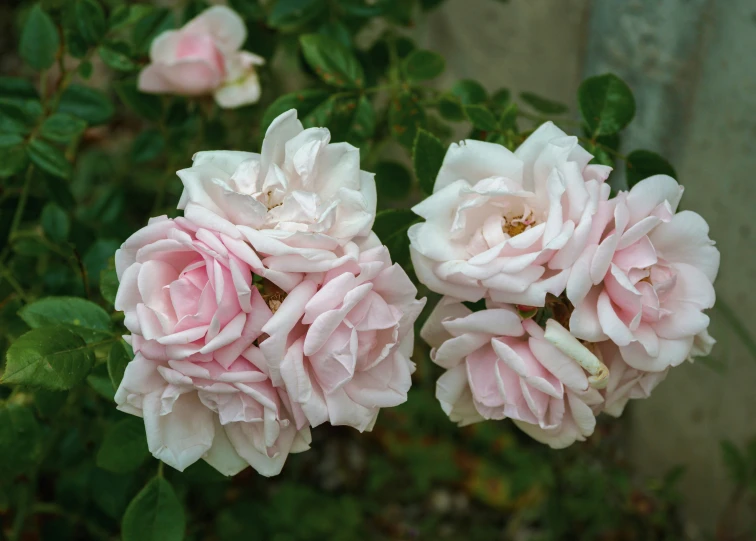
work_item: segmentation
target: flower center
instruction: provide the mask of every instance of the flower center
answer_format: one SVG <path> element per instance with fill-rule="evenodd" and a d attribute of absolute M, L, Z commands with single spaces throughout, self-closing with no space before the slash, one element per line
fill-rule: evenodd
<path fill-rule="evenodd" d="M 256 275 L 254 275 L 254 282 L 263 299 L 274 314 L 276 313 L 287 296 L 286 292 L 271 282 Z"/>
<path fill-rule="evenodd" d="M 531 228 L 531 227 L 537 223 L 532 210 L 527 205 L 522 214 L 514 217 L 504 217 L 504 223 L 502 226 L 503 232 L 512 237 L 513 237 Z"/>

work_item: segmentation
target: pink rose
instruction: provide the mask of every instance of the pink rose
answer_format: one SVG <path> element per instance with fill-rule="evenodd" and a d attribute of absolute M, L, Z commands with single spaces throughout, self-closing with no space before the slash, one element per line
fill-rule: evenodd
<path fill-rule="evenodd" d="M 433 361 L 447 370 L 438 381 L 436 395 L 451 420 L 464 425 L 482 420 L 511 418 L 518 427 L 535 439 L 556 448 L 566 447 L 577 440 L 582 441 L 593 432 L 595 425 L 594 408 L 602 402 L 602 397 L 583 367 L 599 372 L 600 363 L 591 352 L 578 343 L 576 352 L 570 349 L 574 344 L 565 343 L 565 330 L 557 324 L 558 330 L 550 327 L 556 322 L 549 319 L 546 332 L 531 319 L 522 321 L 511 306 L 490 304 L 488 309 L 472 312 L 458 301 L 445 297 L 439 302 L 420 334 L 433 348 L 431 355 Z"/>
<path fill-rule="evenodd" d="M 616 345 L 609 340 L 598 345 L 602 358 L 609 369 L 609 377 L 606 388 L 601 393 L 604 397 L 604 404 L 602 410 L 615 417 L 619 417 L 623 412 L 628 401 L 641 398 L 648 398 L 653 390 L 667 377 L 668 369 L 658 372 L 647 372 L 643 370 L 637 370 L 629 365 L 622 359 L 622 355 Z"/>
<path fill-rule="evenodd" d="M 267 270 L 251 247 L 222 233 L 197 226 L 185 218 L 169 219 L 160 216 L 129 238 L 116 253 L 116 266 L 120 283 L 114 307 L 125 312 L 125 326 L 133 333 L 129 340 L 137 356 L 128 366 L 115 398 L 120 410 L 144 417 L 149 449 L 157 457 L 180 471 L 201 458 L 228 476 L 250 465 L 265 476 L 279 473 L 288 453 L 307 450 L 310 439 L 308 423 L 300 409 L 290 401 L 285 391 L 273 387 L 267 364 L 258 346 L 264 328 L 277 304 L 265 301 L 252 281 L 258 277 L 281 288 L 292 289 L 302 277 Z"/>
<path fill-rule="evenodd" d="M 610 188 L 603 183 L 612 168 L 588 164 L 593 157 L 577 144 L 577 137 L 569 137 L 549 121 L 542 125 L 513 153 L 501 145 L 471 140 L 450 146 L 436 180 L 433 194 L 412 209 L 426 221 L 412 226 L 409 231 L 412 259 L 418 279 L 434 291 L 468 301 L 489 297 L 495 301 L 543 307 L 547 293 L 558 295 L 564 290 L 572 266 L 585 248 L 598 203 L 608 198 Z"/>
<path fill-rule="evenodd" d="M 139 75 L 138 86 L 141 91 L 149 93 L 164 93 L 194 96 L 214 93 L 216 101 L 221 107 L 230 108 L 258 102 L 260 95 L 260 88 L 255 66 L 263 64 L 263 59 L 251 53 L 239 50 L 246 39 L 246 28 L 243 21 L 236 12 L 224 6 L 213 6 L 200 14 L 179 30 L 166 31 L 155 38 L 150 47 L 150 63 Z"/>
<path fill-rule="evenodd" d="M 701 216 L 689 210 L 674 214 L 682 194 L 682 189 L 672 177 L 656 176 L 642 181 L 610 201 L 601 203 L 588 246 L 575 265 L 567 285 L 567 296 L 576 307 L 568 324 L 573 335 L 588 342 L 599 342 L 609 339 L 619 346 L 622 358 L 631 367 L 639 371 L 662 372 L 671 366 L 677 366 L 689 357 L 698 335 L 705 346 L 708 339 L 702 333 L 708 328 L 709 318 L 702 312 L 713 306 L 715 299 L 713 284 L 719 265 L 719 253 L 708 236 L 709 227 Z"/>
<path fill-rule="evenodd" d="M 313 427 L 326 422 L 336 425 L 349 425 L 361 431 L 372 429 L 380 408 L 396 406 L 406 401 L 414 365 L 410 360 L 414 338 L 413 325 L 425 303 L 425 299 L 416 300 L 417 290 L 399 265 L 391 263 L 387 249 L 373 237 L 359 248 L 359 254 L 342 265 L 326 272 L 319 285 L 315 276 L 308 277 L 288 294 L 278 310 L 261 330 L 270 336 L 259 346 L 268 361 L 272 381 L 277 385 L 284 385 L 288 394 L 301 408 Z"/>
<path fill-rule="evenodd" d="M 177 172 L 185 187 L 178 207 L 196 223 L 222 232 L 230 237 L 248 240 L 258 253 L 262 254 L 266 268 L 290 272 L 316 272 L 328 270 L 344 262 L 344 246 L 353 240 L 366 237 L 370 232 L 375 217 L 376 195 L 374 175 L 360 170 L 360 151 L 348 143 L 330 143 L 330 134 L 327 128 L 303 128 L 293 109 L 277 117 L 268 129 L 263 142 L 261 154 L 235 151 L 198 152 L 191 168 Z"/>

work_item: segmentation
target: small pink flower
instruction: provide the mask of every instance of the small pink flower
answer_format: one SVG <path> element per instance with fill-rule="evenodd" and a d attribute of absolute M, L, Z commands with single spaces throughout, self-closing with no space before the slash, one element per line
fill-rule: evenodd
<path fill-rule="evenodd" d="M 588 165 L 593 157 L 579 145 L 576 137 L 569 137 L 551 122 L 542 125 L 513 153 L 501 145 L 471 140 L 451 145 L 447 152 L 430 197 L 412 209 L 426 221 L 412 226 L 409 231 L 413 265 L 420 281 L 434 291 L 468 301 L 476 301 L 485 297 L 494 301 L 543 307 L 547 293 L 558 295 L 563 291 L 573 264 L 584 250 L 598 203 L 608 198 L 610 188 L 603 183 L 612 168 L 598 165 Z"/>
<path fill-rule="evenodd" d="M 239 50 L 246 39 L 246 27 L 237 13 L 224 6 L 214 6 L 204 11 L 179 30 L 166 31 L 155 38 L 150 49 L 150 64 L 139 74 L 138 87 L 143 92 L 160 94 L 165 93 L 192 96 L 214 94 L 217 102 L 221 107 L 230 108 L 257 102 L 260 96 L 260 87 L 255 67 L 264 63 L 263 59 L 251 53 Z"/>
<path fill-rule="evenodd" d="M 279 474 L 288 453 L 307 450 L 310 439 L 308 421 L 283 389 L 274 388 L 266 361 L 258 346 L 273 313 L 253 282 L 254 277 L 264 278 L 282 289 L 292 289 L 302 278 L 266 269 L 253 249 L 242 241 L 199 226 L 184 218 L 170 219 L 160 216 L 129 238 L 116 253 L 116 266 L 120 283 L 114 307 L 123 312 L 136 358 L 128 365 L 116 397 L 119 409 L 144 418 L 149 448 L 154 456 L 181 471 L 201 458 L 226 475 L 232 475 L 249 465 L 265 476 Z"/>
<path fill-rule="evenodd" d="M 595 428 L 594 408 L 603 402 L 599 391 L 592 387 L 588 376 L 581 365 L 552 344 L 542 329 L 532 320 L 521 321 L 512 306 L 489 304 L 489 309 L 473 312 L 457 301 L 446 297 L 439 302 L 420 333 L 433 348 L 431 355 L 434 362 L 447 370 L 438 381 L 436 395 L 445 411 L 454 422 L 464 425 L 487 419 L 512 419 L 518 427 L 535 439 L 556 448 L 568 447 L 575 441 L 583 441 Z"/>
<path fill-rule="evenodd" d="M 567 284 L 566 294 L 575 306 L 569 325 L 570 331 L 578 338 L 592 342 L 610 340 L 618 346 L 623 359 L 630 367 L 643 372 L 664 372 L 669 366 L 677 366 L 690 356 L 698 335 L 700 344 L 698 350 L 705 349 L 710 339 L 703 335 L 709 324 L 709 319 L 704 310 L 712 307 L 715 300 L 713 282 L 718 271 L 720 255 L 708 235 L 709 227 L 701 216 L 691 211 L 675 212 L 683 190 L 672 177 L 656 176 L 641 181 L 630 190 L 600 205 L 587 248 L 575 264 Z"/>
<path fill-rule="evenodd" d="M 325 273 L 319 285 L 315 276 L 308 277 L 288 294 L 280 308 L 261 330 L 270 336 L 259 346 L 268 361 L 272 380 L 277 385 L 284 385 L 292 401 L 299 405 L 313 427 L 326 422 L 336 425 L 349 425 L 361 431 L 371 429 L 381 408 L 395 406 L 406 401 L 414 365 L 410 360 L 414 338 L 413 324 L 425 304 L 425 299 L 416 300 L 417 290 L 399 265 L 391 263 L 387 249 L 373 236 L 362 244 L 353 259 Z"/>

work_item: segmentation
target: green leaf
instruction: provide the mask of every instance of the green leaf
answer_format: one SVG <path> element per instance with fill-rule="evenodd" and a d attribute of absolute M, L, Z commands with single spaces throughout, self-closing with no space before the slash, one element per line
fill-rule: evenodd
<path fill-rule="evenodd" d="M 374 232 L 388 249 L 394 262 L 404 266 L 408 265 L 410 261 L 409 248 L 409 240 L 407 233 L 410 226 L 420 221 L 420 218 L 408 209 L 387 209 L 377 213 L 373 228 Z"/>
<path fill-rule="evenodd" d="M 363 95 L 357 100 L 345 140 L 358 148 L 367 140 L 371 138 L 374 134 L 376 126 L 376 117 L 374 108 L 367 96 Z"/>
<path fill-rule="evenodd" d="M 445 94 L 440 99 L 438 103 L 438 110 L 440 114 L 444 119 L 455 122 L 466 120 L 466 117 L 464 109 L 458 97 L 453 95 Z"/>
<path fill-rule="evenodd" d="M 57 111 L 64 113 L 68 113 L 86 121 L 91 125 L 97 125 L 107 123 L 114 113 L 114 107 L 111 101 L 102 91 L 76 84 L 71 84 L 63 93 L 60 100 Z"/>
<path fill-rule="evenodd" d="M 123 103 L 138 114 L 145 118 L 153 121 L 162 117 L 162 104 L 160 98 L 155 95 L 141 93 L 137 88 L 136 81 L 132 79 L 133 80 L 121 81 L 114 83 L 114 88 Z"/>
<path fill-rule="evenodd" d="M 530 92 L 523 92 L 519 94 L 521 99 L 535 110 L 545 114 L 560 114 L 568 111 L 568 107 L 565 105 L 542 97 Z"/>
<path fill-rule="evenodd" d="M 100 57 L 106 65 L 117 71 L 133 71 L 138 67 L 131 59 L 128 53 L 128 47 L 121 43 L 113 43 L 105 45 L 101 45 L 97 50 Z"/>
<path fill-rule="evenodd" d="M 418 129 L 413 148 L 413 164 L 416 176 L 423 191 L 428 194 L 432 194 L 436 179 L 444 159 L 446 153 L 446 149 L 439 139 L 430 133 L 422 129 Z"/>
<path fill-rule="evenodd" d="M 352 43 L 351 35 L 348 28 L 341 22 L 337 21 L 330 21 L 330 20 L 322 24 L 318 29 L 318 33 L 330 38 L 340 43 L 346 47 L 351 47 Z"/>
<path fill-rule="evenodd" d="M 128 363 L 132 360 L 133 354 L 129 345 L 122 340 L 118 340 L 110 349 L 107 364 L 108 374 L 115 389 L 119 387 L 124 375 Z"/>
<path fill-rule="evenodd" d="M 70 177 L 72 170 L 72 166 L 66 159 L 62 150 L 41 139 L 33 139 L 27 148 L 28 155 L 34 165 L 52 175 L 65 179 Z"/>
<path fill-rule="evenodd" d="M 519 109 L 516 103 L 509 103 L 502 112 L 499 118 L 499 128 L 504 131 L 511 131 L 518 132 L 517 119 Z"/>
<path fill-rule="evenodd" d="M 75 206 L 75 201 L 69 187 L 68 183 L 60 181 L 58 178 L 48 174 L 42 174 L 42 180 L 46 189 L 48 197 L 62 208 L 71 211 Z"/>
<path fill-rule="evenodd" d="M 377 190 L 379 199 L 384 198 L 395 200 L 401 200 L 406 198 L 409 194 L 411 189 L 412 179 L 410 172 L 405 166 L 398 162 L 390 161 L 381 161 L 375 165 L 375 177 Z"/>
<path fill-rule="evenodd" d="M 27 101 L 12 103 L 4 102 L 0 102 L 0 133 L 6 133 L 29 134 L 37 123 L 37 119 L 41 113 L 41 104 L 35 101 L 27 100 Z"/>
<path fill-rule="evenodd" d="M 86 380 L 90 387 L 100 396 L 110 403 L 114 402 L 116 388 L 113 387 L 112 382 L 108 374 L 106 365 L 100 364 L 95 366 L 91 372 L 87 377 Z"/>
<path fill-rule="evenodd" d="M 40 129 L 40 133 L 45 139 L 59 143 L 67 143 L 82 133 L 87 128 L 87 123 L 83 120 L 66 113 L 55 113 L 44 121 Z"/>
<path fill-rule="evenodd" d="M 40 71 L 51 67 L 55 61 L 60 42 L 58 31 L 51 17 L 41 8 L 40 4 L 35 4 L 30 10 L 21 33 L 21 38 L 19 46 L 19 53 L 22 59 L 33 69 Z"/>
<path fill-rule="evenodd" d="M 631 188 L 640 181 L 651 176 L 661 174 L 670 176 L 676 179 L 677 175 L 672 165 L 665 159 L 661 156 L 653 152 L 645 150 L 636 150 L 627 155 L 626 168 L 626 175 L 628 188 Z"/>
<path fill-rule="evenodd" d="M 105 269 L 101 271 L 100 278 L 100 291 L 102 296 L 108 303 L 112 305 L 114 304 L 119 284 L 117 275 L 115 269 Z"/>
<path fill-rule="evenodd" d="M 467 79 L 459 81 L 451 88 L 451 94 L 459 98 L 463 105 L 467 105 L 483 103 L 487 100 L 487 93 L 484 87 L 476 81 Z"/>
<path fill-rule="evenodd" d="M 170 484 L 163 477 L 154 477 L 131 502 L 125 512 L 122 523 L 122 541 L 181 541 L 184 537 L 186 526 L 186 521 L 183 508 Z"/>
<path fill-rule="evenodd" d="M 731 441 L 723 440 L 719 442 L 724 463 L 732 482 L 738 485 L 745 483 L 748 475 L 748 469 L 746 459 L 738 448 L 731 442 Z"/>
<path fill-rule="evenodd" d="M 3 383 L 21 384 L 55 390 L 65 390 L 70 389 L 83 380 L 92 368 L 95 360 L 94 352 L 79 335 L 63 327 L 48 327 L 32 330 L 22 336 L 11 345 L 6 354 L 6 367 L 2 379 Z"/>
<path fill-rule="evenodd" d="M 502 88 L 494 93 L 491 99 L 492 104 L 498 108 L 502 108 L 506 107 L 509 103 L 511 99 L 511 91 L 505 88 Z"/>
<path fill-rule="evenodd" d="M 132 34 L 133 43 L 135 52 L 147 52 L 154 38 L 167 30 L 174 28 L 175 24 L 174 16 L 172 10 L 165 8 L 160 8 L 145 14 L 141 16 L 134 26 Z"/>
<path fill-rule="evenodd" d="M 79 335 L 89 343 L 105 340 L 111 337 L 111 322 L 108 313 L 102 308 L 93 302 L 77 297 L 45 297 L 23 307 L 19 314 L 30 327 L 35 329 L 52 326 L 62 326 Z"/>
<path fill-rule="evenodd" d="M 83 79 L 88 80 L 91 76 L 93 72 L 93 66 L 92 62 L 87 60 L 80 63 L 77 70 L 79 74 Z"/>
<path fill-rule="evenodd" d="M 103 441 L 97 454 L 96 461 L 97 466 L 106 470 L 116 473 L 127 473 L 135 470 L 142 464 L 149 454 L 146 438 L 144 421 L 137 417 L 129 417 L 109 427 L 104 436 Z"/>
<path fill-rule="evenodd" d="M 46 204 L 41 213 L 40 221 L 46 236 L 51 240 L 57 243 L 65 242 L 68 237 L 70 229 L 70 221 L 66 212 L 56 204 L 51 202 Z"/>
<path fill-rule="evenodd" d="M 77 26 L 80 36 L 91 46 L 97 45 L 104 36 L 107 29 L 107 25 L 104 11 L 101 5 L 95 0 L 76 0 L 75 13 Z"/>
<path fill-rule="evenodd" d="M 464 108 L 465 113 L 475 128 L 486 131 L 492 131 L 497 129 L 498 125 L 496 118 L 490 110 L 483 105 L 466 105 Z"/>
<path fill-rule="evenodd" d="M 111 13 L 108 21 L 111 31 L 119 29 L 136 23 L 154 10 L 154 6 L 143 4 L 135 4 L 129 5 L 123 4 L 117 6 Z"/>
<path fill-rule="evenodd" d="M 432 79 L 442 74 L 445 68 L 445 60 L 441 55 L 427 50 L 414 50 L 404 60 L 402 64 L 403 70 L 408 80 L 412 82 L 417 82 Z"/>
<path fill-rule="evenodd" d="M 319 89 L 306 89 L 304 90 L 283 95 L 276 99 L 266 110 L 262 119 L 261 126 L 263 134 L 277 116 L 291 109 L 296 109 L 300 119 L 302 119 L 318 106 L 326 100 L 330 95 L 328 91 Z"/>
<path fill-rule="evenodd" d="M 268 19 L 268 24 L 274 28 L 291 29 L 302 25 L 312 19 L 322 10 L 326 7 L 326 3 L 322 0 L 277 0 L 274 5 Z"/>
<path fill-rule="evenodd" d="M 40 451 L 41 435 L 39 425 L 32 411 L 28 406 L 11 403 L 0 405 L 0 457 L 0 479 L 10 482 L 12 478 L 20 474 L 26 473 L 34 467 Z"/>
<path fill-rule="evenodd" d="M 613 134 L 621 130 L 633 119 L 635 112 L 635 102 L 632 92 L 625 82 L 613 74 L 607 74 L 589 78 L 583 81 L 578 90 L 578 97 L 581 113 L 593 136 Z"/>
<path fill-rule="evenodd" d="M 135 163 L 143 163 L 151 160 L 161 155 L 165 147 L 165 140 L 161 132 L 155 129 L 150 129 L 142 132 L 135 138 L 132 145 L 131 154 Z"/>
<path fill-rule="evenodd" d="M 39 96 L 34 85 L 26 79 L 18 77 L 12 77 L 0 76 L 0 103 L 8 103 L 17 105 L 21 105 L 28 101 L 39 101 Z"/>
<path fill-rule="evenodd" d="M 4 134 L 3 143 L 0 147 L 0 178 L 4 178 L 12 176 L 20 172 L 25 168 L 27 161 L 27 155 L 22 137 L 16 135 L 14 140 L 16 140 L 15 144 L 8 144 L 12 140 L 10 136 Z"/>
<path fill-rule="evenodd" d="M 391 133 L 401 144 L 409 149 L 413 147 L 418 128 L 425 124 L 426 117 L 425 112 L 419 104 L 416 96 L 409 92 L 404 92 L 392 99 L 389 105 L 389 121 Z"/>
<path fill-rule="evenodd" d="M 307 34 L 300 36 L 300 42 L 305 59 L 310 66 L 325 83 L 338 88 L 361 88 L 364 83 L 364 70 L 351 50 L 335 40 L 319 34 Z"/>

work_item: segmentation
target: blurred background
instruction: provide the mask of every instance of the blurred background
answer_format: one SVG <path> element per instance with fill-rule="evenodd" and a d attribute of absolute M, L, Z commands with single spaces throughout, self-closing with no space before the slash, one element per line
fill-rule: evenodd
<path fill-rule="evenodd" d="M 682 205 L 705 216 L 722 257 L 710 332 L 719 341 L 711 357 L 674 369 L 649 400 L 631 402 L 620 420 L 603 417 L 589 441 L 558 452 L 532 441 L 507 422 L 488 422 L 461 429 L 449 422 L 433 396 L 437 374 L 422 343 L 416 344 L 417 382 L 406 405 L 383 411 L 372 434 L 357 434 L 353 429 L 325 427 L 314 431 L 313 451 L 291 456 L 281 476 L 268 480 L 248 470 L 229 481 L 201 462 L 182 474 L 165 471 L 188 509 L 188 539 L 230 541 L 410 540 L 551 541 L 574 539 L 604 541 L 729 541 L 756 539 L 753 510 L 756 499 L 756 339 L 756 296 L 751 285 L 756 277 L 756 184 L 752 179 L 756 164 L 756 1 L 746 0 L 430 0 L 436 6 L 403 30 L 418 46 L 444 55 L 448 69 L 433 85 L 444 89 L 460 79 L 474 78 L 490 90 L 528 91 L 567 105 L 577 119 L 576 91 L 583 78 L 612 71 L 630 84 L 637 102 L 636 118 L 623 135 L 623 149 L 652 149 L 672 162 L 686 191 Z M 65 503 L 75 520 L 58 516 L 59 508 L 41 509 L 37 525 L 43 539 L 117 539 L 112 532 L 147 472 L 118 475 L 95 467 L 93 440 L 71 429 L 53 458 L 61 475 L 41 482 L 43 499 Z M 121 241 L 150 210 L 151 200 L 122 196 L 116 212 L 97 183 L 126 182 L 132 164 L 124 150 L 144 127 L 138 120 L 118 118 L 115 123 L 90 129 L 71 184 L 73 195 L 112 240 L 97 240 L 96 276 Z M 30 2 L 4 2 L 0 7 L 0 69 L 3 75 L 18 75 L 16 9 Z M 277 84 L 283 89 L 301 88 L 307 76 L 296 66 Z M 96 62 L 90 85 L 107 87 L 109 70 Z M 173 207 L 181 187 L 175 177 L 166 188 L 164 206 Z M 83 398 L 88 416 L 103 415 L 104 402 Z M 278 74 L 300 60 L 290 55 L 272 60 Z M 0 517 L 8 525 L 8 504 L 0 490 Z M 159 174 L 133 181 L 149 186 Z M 410 163 L 397 144 L 396 158 Z M 7 218 L 14 206 L 0 208 Z M 176 1 L 152 2 L 172 7 Z"/>

